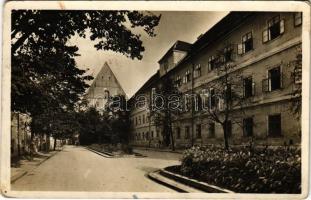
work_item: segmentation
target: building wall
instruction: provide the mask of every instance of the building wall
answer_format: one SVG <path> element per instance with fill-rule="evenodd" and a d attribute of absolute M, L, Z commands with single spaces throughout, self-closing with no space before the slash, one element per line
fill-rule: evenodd
<path fill-rule="evenodd" d="M 90 107 L 91 106 L 96 106 L 96 108 L 100 109 L 104 109 L 108 99 L 108 96 L 125 95 L 125 94 L 117 79 L 107 63 L 106 62 L 93 81 L 87 93 L 86 98 L 88 99 Z"/>
<path fill-rule="evenodd" d="M 255 95 L 249 99 L 248 106 L 244 114 L 237 110 L 233 114 L 235 117 L 235 121 L 240 121 L 249 116 L 253 117 L 253 138 L 260 144 L 267 144 L 280 145 L 284 143 L 300 143 L 300 120 L 297 119 L 290 110 L 291 104 L 290 99 L 292 90 L 297 86 L 293 83 L 292 74 L 294 69 L 291 63 L 296 58 L 297 48 L 301 47 L 301 26 L 294 26 L 294 17 L 293 13 L 287 13 L 261 12 L 251 16 L 225 36 L 211 42 L 207 47 L 203 48 L 194 56 L 178 65 L 170 76 L 174 81 L 176 76 L 184 77 L 187 70 L 192 70 L 197 64 L 201 64 L 201 76 L 187 83 L 183 83 L 178 89 L 183 93 L 189 93 L 193 90 L 198 94 L 209 83 L 215 82 L 219 77 L 216 70 L 209 71 L 208 66 L 208 61 L 211 56 L 216 56 L 218 51 L 223 49 L 227 44 L 234 44 L 234 63 L 237 71 L 242 77 L 252 76 L 255 87 Z M 192 121 L 191 110 L 182 114 L 173 124 L 173 129 L 177 147 L 185 147 L 191 145 L 192 134 L 197 144 L 208 144 L 223 143 L 223 132 L 222 128 L 219 124 L 215 123 L 215 136 L 210 136 L 208 124 L 212 122 L 207 119 L 206 113 L 202 112 L 196 113 Z M 262 34 L 264 29 L 268 28 L 268 20 L 277 15 L 284 21 L 284 33 L 272 40 L 264 43 Z M 281 66 L 282 78 L 282 88 L 269 92 L 263 91 L 263 80 L 268 78 L 268 70 L 276 66 Z M 273 114 L 281 114 L 281 128 L 282 132 L 281 136 L 274 138 L 268 135 L 268 116 Z M 229 142 L 235 144 L 240 144 L 249 142 L 250 138 L 243 136 L 243 130 L 240 124 L 232 124 L 232 135 Z M 242 41 L 242 36 L 248 32 L 252 32 L 253 42 L 253 50 L 241 55 L 237 54 L 238 46 Z M 196 124 L 202 124 L 201 131 L 201 138 L 195 138 L 196 128 Z M 185 138 L 185 126 L 189 127 L 190 137 Z M 181 137 L 177 139 L 177 126 L 181 131 Z"/>

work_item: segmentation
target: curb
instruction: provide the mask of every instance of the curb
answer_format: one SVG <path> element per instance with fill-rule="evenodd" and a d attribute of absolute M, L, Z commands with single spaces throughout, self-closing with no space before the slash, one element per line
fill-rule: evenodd
<path fill-rule="evenodd" d="M 16 176 L 11 177 L 11 183 L 13 183 L 19 179 L 24 176 L 28 173 L 28 171 L 24 171 L 23 173 L 15 175 Z"/>
<path fill-rule="evenodd" d="M 11 184 L 13 183 L 27 174 L 31 171 L 33 171 L 35 169 L 47 160 L 49 159 L 58 153 L 60 151 L 56 151 L 55 153 L 50 156 L 47 157 L 38 163 L 36 165 L 35 163 L 35 167 L 27 171 L 25 171 L 22 173 L 18 175 L 13 176 L 12 178 L 11 176 Z"/>
<path fill-rule="evenodd" d="M 162 176 L 168 177 L 166 178 L 172 179 L 176 181 L 191 187 L 195 188 L 204 192 L 211 193 L 235 193 L 235 192 L 213 185 L 193 179 L 177 174 L 170 172 L 164 169 L 159 172 Z"/>
<path fill-rule="evenodd" d="M 116 156 L 112 156 L 110 153 L 110 155 L 107 153 L 103 153 L 88 147 L 86 147 L 86 149 L 95 153 L 101 156 L 108 158 L 116 158 Z"/>
<path fill-rule="evenodd" d="M 170 188 L 178 192 L 185 193 L 201 193 L 205 191 L 198 190 L 194 188 L 188 186 L 178 182 L 172 179 L 170 179 L 160 174 L 160 170 L 158 170 L 147 174 L 147 177 L 156 182 L 160 184 Z"/>
<path fill-rule="evenodd" d="M 166 150 L 156 149 L 150 148 L 138 147 L 134 147 L 134 149 L 141 150 L 152 151 L 163 152 L 172 153 L 179 154 L 183 154 L 183 152 L 174 151 Z"/>

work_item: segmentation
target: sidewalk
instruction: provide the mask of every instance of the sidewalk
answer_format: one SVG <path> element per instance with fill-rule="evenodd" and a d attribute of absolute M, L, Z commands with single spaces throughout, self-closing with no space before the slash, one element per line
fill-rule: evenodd
<path fill-rule="evenodd" d="M 15 182 L 17 180 L 25 175 L 29 172 L 33 170 L 38 166 L 48 159 L 55 155 L 57 153 L 63 149 L 59 149 L 61 150 L 52 151 L 48 153 L 45 153 L 39 152 L 34 156 L 32 160 L 29 160 L 24 157 L 24 158 L 13 164 L 11 164 L 11 183 Z"/>

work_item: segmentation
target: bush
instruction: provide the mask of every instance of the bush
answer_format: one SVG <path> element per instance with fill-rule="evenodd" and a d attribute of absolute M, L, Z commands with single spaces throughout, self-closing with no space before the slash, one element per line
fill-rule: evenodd
<path fill-rule="evenodd" d="M 209 147 L 193 147 L 185 151 L 183 155 L 179 173 L 183 175 L 225 188 L 236 192 L 247 193 L 301 193 L 301 152 L 300 148 L 291 147 L 261 148 L 252 149 L 244 147 L 233 149 L 229 152 L 225 151 L 219 147 L 211 146 Z"/>

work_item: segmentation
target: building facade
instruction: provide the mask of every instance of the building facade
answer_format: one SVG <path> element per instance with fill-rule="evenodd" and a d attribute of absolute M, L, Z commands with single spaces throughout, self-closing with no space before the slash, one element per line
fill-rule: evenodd
<path fill-rule="evenodd" d="M 160 67 L 157 80 L 154 80 L 152 85 L 143 86 L 143 91 L 151 94 L 152 88 L 157 87 L 166 76 L 175 81 L 176 86 L 182 94 L 198 94 L 197 98 L 206 98 L 210 109 L 219 109 L 220 116 L 223 103 L 221 98 L 212 97 L 215 89 L 215 84 L 224 75 L 219 72 L 219 67 L 216 63 L 220 60 L 226 60 L 226 52 L 231 52 L 231 65 L 236 67 L 229 71 L 229 75 L 239 74 L 240 87 L 230 89 L 241 93 L 246 102 L 243 107 L 232 109 L 228 123 L 229 143 L 234 144 L 242 144 L 254 139 L 258 144 L 269 145 L 300 144 L 301 138 L 301 124 L 299 118 L 291 109 L 294 90 L 301 85 L 301 77 L 295 73 L 295 61 L 301 45 L 302 17 L 301 13 L 283 12 L 231 12 L 192 44 L 190 50 L 185 51 L 179 62 L 172 63 L 172 54 L 167 53 L 159 62 Z M 210 118 L 208 112 L 201 110 L 193 112 L 193 108 L 183 112 L 173 120 L 173 135 L 176 146 L 181 148 L 197 144 L 223 144 L 223 129 L 221 125 Z M 138 126 L 132 126 L 132 143 L 136 145 L 146 145 L 144 138 L 139 137 L 141 132 Z M 136 122 L 136 118 L 140 115 L 133 109 L 131 121 Z M 140 110 L 140 114 L 146 111 Z M 219 52 L 225 53 L 220 56 Z"/>
<path fill-rule="evenodd" d="M 105 110 L 108 102 L 109 98 L 118 95 L 124 95 L 125 97 L 125 93 L 119 82 L 110 67 L 106 61 L 103 66 L 93 81 L 86 94 L 85 97 L 88 101 L 89 106 L 94 107 L 99 110 Z"/>

